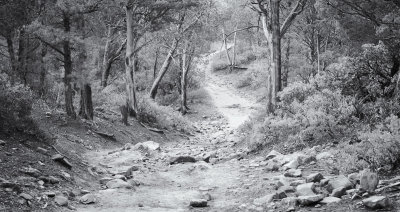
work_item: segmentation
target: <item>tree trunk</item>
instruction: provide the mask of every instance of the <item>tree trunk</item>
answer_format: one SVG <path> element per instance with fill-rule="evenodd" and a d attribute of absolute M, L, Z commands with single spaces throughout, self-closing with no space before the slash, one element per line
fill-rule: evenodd
<path fill-rule="evenodd" d="M 153 69 L 153 79 L 154 81 L 157 75 L 157 69 L 159 54 L 160 48 L 157 48 L 155 55 L 155 59 Z"/>
<path fill-rule="evenodd" d="M 285 56 L 285 61 L 283 69 L 282 78 L 282 84 L 283 88 L 287 87 L 288 83 L 288 77 L 290 65 L 290 46 L 291 40 L 289 37 L 287 40 L 287 44 Z"/>
<path fill-rule="evenodd" d="M 269 76 L 268 74 L 267 83 L 267 94 L 266 98 L 267 102 L 266 107 L 267 111 L 266 109 L 267 114 L 271 114 L 273 113 L 272 96 L 272 92 L 273 88 L 272 88 L 273 86 L 271 74 L 272 70 L 271 69 Z"/>
<path fill-rule="evenodd" d="M 20 77 L 20 78 L 24 83 L 25 86 L 27 83 L 26 75 L 27 63 L 27 37 L 24 30 L 22 30 L 24 29 L 20 30 L 19 38 L 18 57 L 18 74 Z"/>
<path fill-rule="evenodd" d="M 126 103 L 126 105 L 129 115 L 134 116 L 136 116 L 137 112 L 137 104 L 135 86 L 135 80 L 134 76 L 135 68 L 135 61 L 136 55 L 133 54 L 137 42 L 133 37 L 133 17 L 132 12 L 131 12 L 129 7 L 126 7 L 126 12 L 127 34 L 127 43 L 126 47 L 125 68 L 126 91 L 127 98 Z"/>
<path fill-rule="evenodd" d="M 186 114 L 188 109 L 187 104 L 187 77 L 190 70 L 191 65 L 194 51 L 196 49 L 193 47 L 191 48 L 189 43 L 188 43 L 184 53 L 183 56 L 182 63 L 183 61 L 182 68 L 181 87 L 182 92 L 181 93 L 181 112 L 184 116 Z M 190 51 L 188 55 L 187 51 Z"/>
<path fill-rule="evenodd" d="M 282 86 L 281 85 L 281 36 L 279 18 L 279 10 L 280 0 L 272 0 L 271 3 L 271 20 L 272 42 L 272 54 L 271 69 L 273 74 L 272 82 L 273 80 L 272 97 L 272 102 L 273 106 L 276 106 L 276 102 L 278 101 L 277 97 L 277 93 L 281 90 Z"/>
<path fill-rule="evenodd" d="M 15 55 L 13 42 L 11 34 L 10 36 L 6 36 L 8 37 L 6 38 L 8 51 L 10 58 L 10 63 L 12 64 L 10 64 L 14 75 L 15 73 L 16 75 L 17 69 L 17 63 Z"/>
<path fill-rule="evenodd" d="M 236 66 L 236 53 L 237 37 L 237 31 L 236 33 L 237 29 L 237 25 L 236 23 L 234 37 L 233 52 L 233 60 L 231 66 L 234 67 Z"/>
<path fill-rule="evenodd" d="M 228 58 L 229 70 L 232 71 L 232 61 L 229 54 L 229 51 L 227 43 L 227 39 L 224 28 L 223 31 L 223 44 L 225 49 L 227 60 Z"/>
<path fill-rule="evenodd" d="M 65 102 L 66 111 L 68 116 L 74 119 L 76 119 L 76 114 L 74 110 L 73 101 L 74 92 L 72 86 L 72 75 L 73 67 L 71 53 L 70 41 L 66 38 L 67 39 L 63 41 L 64 71 Z M 63 18 L 64 30 L 67 34 L 69 33 L 70 29 L 70 17 L 66 14 L 64 14 Z"/>
<path fill-rule="evenodd" d="M 107 38 L 106 43 L 104 49 L 104 53 L 102 65 L 102 72 L 101 85 L 103 88 L 107 86 L 107 80 L 110 72 L 111 66 L 111 65 L 112 64 L 108 63 L 110 43 L 111 43 L 111 30 L 112 30 L 111 26 L 109 26 L 107 34 Z"/>
<path fill-rule="evenodd" d="M 173 58 L 173 56 L 177 48 L 178 44 L 178 40 L 174 39 L 171 49 L 170 49 L 166 58 L 161 68 L 157 77 L 153 83 L 152 87 L 150 91 L 150 98 L 155 99 L 155 97 L 156 97 L 159 84 L 167 71 L 171 62 Z"/>
<path fill-rule="evenodd" d="M 92 93 L 90 84 L 86 83 L 85 83 L 81 89 L 80 111 L 79 114 L 82 118 L 89 120 L 93 120 L 93 110 L 92 97 Z"/>
<path fill-rule="evenodd" d="M 42 96 L 46 93 L 45 91 L 46 87 L 46 83 L 45 81 L 47 72 L 46 70 L 46 66 L 44 60 L 45 57 L 47 53 L 47 49 L 45 44 L 43 43 L 41 43 L 41 47 L 40 64 L 40 69 L 41 67 L 40 76 L 40 82 L 39 95 Z"/>
<path fill-rule="evenodd" d="M 317 34 L 317 46 L 316 44 L 317 52 L 317 73 L 320 74 L 321 70 L 320 54 L 320 36 L 318 32 Z"/>

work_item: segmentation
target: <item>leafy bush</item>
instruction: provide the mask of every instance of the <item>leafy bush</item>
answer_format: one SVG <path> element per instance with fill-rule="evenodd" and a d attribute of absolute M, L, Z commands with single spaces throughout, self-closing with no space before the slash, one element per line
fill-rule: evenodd
<path fill-rule="evenodd" d="M 12 84 L 10 82 L 10 78 L 5 74 L 0 74 L 0 130 L 4 130 L 11 129 L 14 127 L 18 128 L 22 128 L 30 124 L 30 116 L 32 108 L 33 100 L 34 96 L 30 89 L 18 83 Z"/>

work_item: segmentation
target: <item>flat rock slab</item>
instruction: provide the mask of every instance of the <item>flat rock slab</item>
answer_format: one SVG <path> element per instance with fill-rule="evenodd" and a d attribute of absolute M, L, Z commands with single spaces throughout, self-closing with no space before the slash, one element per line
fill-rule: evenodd
<path fill-rule="evenodd" d="M 298 197 L 298 201 L 300 204 L 301 205 L 306 206 L 313 205 L 318 203 L 324 199 L 324 196 L 322 195 L 314 195 L 310 196 L 300 196 Z"/>
<path fill-rule="evenodd" d="M 367 208 L 376 209 L 381 209 L 388 208 L 390 205 L 389 199 L 387 197 L 383 196 L 373 196 L 363 200 L 362 202 Z"/>
<path fill-rule="evenodd" d="M 91 194 L 87 194 L 83 196 L 78 200 L 82 203 L 85 204 L 91 204 L 96 203 L 97 199 L 95 195 Z"/>
<path fill-rule="evenodd" d="M 319 203 L 323 204 L 327 204 L 327 205 L 331 204 L 338 203 L 342 200 L 341 199 L 336 197 L 326 197 Z"/>
<path fill-rule="evenodd" d="M 352 188 L 353 186 L 353 185 L 349 179 L 345 176 L 343 175 L 341 175 L 337 177 L 329 180 L 327 188 L 328 191 L 331 192 L 336 189 L 343 187 L 347 190 Z"/>
<path fill-rule="evenodd" d="M 124 181 L 120 179 L 114 179 L 112 180 L 108 182 L 107 181 L 106 187 L 110 189 L 115 189 L 122 188 L 131 189 L 132 187 L 132 185 L 127 182 Z"/>

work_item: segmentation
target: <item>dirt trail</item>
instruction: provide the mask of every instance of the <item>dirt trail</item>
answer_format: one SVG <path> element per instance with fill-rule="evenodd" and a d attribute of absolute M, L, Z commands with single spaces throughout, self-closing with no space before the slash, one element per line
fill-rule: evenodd
<path fill-rule="evenodd" d="M 160 147 L 162 151 L 148 155 L 134 150 L 121 150 L 110 153 L 111 150 L 90 153 L 86 156 L 93 166 L 101 164 L 108 173 L 121 173 L 133 165 L 139 166 L 139 170 L 133 173 L 133 182 L 140 183 L 140 186 L 136 186 L 132 189 L 111 189 L 99 190 L 96 194 L 99 203 L 93 205 L 83 206 L 77 211 L 158 211 L 187 211 L 191 210 L 208 211 L 235 211 L 242 204 L 251 200 L 255 192 L 248 189 L 253 184 L 256 178 L 263 179 L 262 169 L 255 165 L 251 166 L 256 162 L 245 160 L 238 160 L 245 151 L 240 149 L 234 150 L 235 140 L 236 140 L 235 129 L 247 119 L 253 110 L 254 103 L 241 97 L 224 85 L 223 80 L 218 78 L 210 72 L 209 65 L 203 65 L 207 70 L 206 74 L 207 78 L 206 89 L 211 97 L 216 108 L 224 116 L 216 120 L 198 120 L 196 124 L 202 131 L 189 139 L 168 143 Z M 169 165 L 169 157 L 185 155 L 201 158 L 212 153 L 216 155 L 215 164 L 203 162 Z M 209 194 L 212 200 L 208 202 L 209 207 L 202 209 L 195 209 L 188 206 L 192 199 L 206 198 Z M 209 55 L 203 59 L 208 60 L 214 55 Z M 251 174 L 254 170 L 258 174 Z M 209 64 L 207 60 L 205 64 Z"/>

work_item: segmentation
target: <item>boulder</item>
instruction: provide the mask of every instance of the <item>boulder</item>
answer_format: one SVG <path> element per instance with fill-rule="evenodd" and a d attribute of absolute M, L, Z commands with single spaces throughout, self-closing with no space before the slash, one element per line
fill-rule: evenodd
<path fill-rule="evenodd" d="M 205 199 L 194 199 L 196 200 L 191 200 L 190 202 L 190 206 L 195 207 L 207 207 L 207 200 Z"/>
<path fill-rule="evenodd" d="M 287 197 L 283 199 L 282 199 L 281 203 L 284 205 L 289 206 L 297 206 L 298 202 L 298 198 L 296 197 Z"/>
<path fill-rule="evenodd" d="M 328 159 L 334 156 L 330 153 L 328 152 L 321 152 L 323 153 L 319 153 L 316 157 L 317 160 L 321 160 Z"/>
<path fill-rule="evenodd" d="M 22 192 L 19 196 L 26 200 L 31 200 L 34 198 L 29 194 L 23 193 Z"/>
<path fill-rule="evenodd" d="M 286 177 L 301 177 L 302 175 L 302 171 L 299 169 L 291 169 L 287 171 L 284 175 Z"/>
<path fill-rule="evenodd" d="M 310 174 L 310 175 L 306 177 L 306 181 L 307 183 L 314 182 L 319 182 L 324 178 L 322 174 L 320 173 L 313 173 L 315 174 Z"/>
<path fill-rule="evenodd" d="M 378 175 L 376 173 L 372 172 L 368 169 L 364 169 L 361 173 L 360 180 L 361 189 L 364 191 L 366 191 L 369 193 L 373 193 L 376 189 L 379 183 Z"/>
<path fill-rule="evenodd" d="M 106 184 L 106 187 L 110 189 L 124 188 L 131 189 L 132 187 L 132 185 L 127 182 L 124 181 L 120 179 L 114 179 L 110 181 L 109 180 Z"/>
<path fill-rule="evenodd" d="M 91 204 L 96 203 L 97 200 L 95 195 L 91 194 L 87 194 L 83 196 L 78 200 L 82 203 L 85 204 Z"/>
<path fill-rule="evenodd" d="M 342 200 L 340 198 L 334 197 L 326 197 L 319 203 L 328 205 L 331 204 L 338 203 Z"/>
<path fill-rule="evenodd" d="M 299 159 L 297 158 L 293 160 L 292 160 L 288 163 L 284 165 L 285 168 L 292 169 L 296 169 L 298 168 L 300 164 L 299 163 Z"/>
<path fill-rule="evenodd" d="M 334 189 L 331 194 L 332 197 L 342 198 L 341 197 L 346 194 L 346 190 L 348 190 L 344 187 L 340 187 L 335 189 Z"/>
<path fill-rule="evenodd" d="M 299 196 L 314 196 L 315 194 L 315 184 L 313 183 L 305 183 L 307 184 L 302 184 L 297 186 L 296 189 L 296 194 Z"/>
<path fill-rule="evenodd" d="M 368 198 L 363 200 L 362 202 L 367 208 L 374 209 L 381 209 L 388 208 L 390 205 L 389 199 L 387 197 L 383 196 L 372 196 Z"/>
<path fill-rule="evenodd" d="M 327 188 L 328 192 L 330 192 L 330 193 L 334 190 L 338 188 L 343 187 L 347 190 L 352 188 L 353 186 L 353 185 L 347 177 L 343 175 L 341 175 L 339 176 L 329 180 Z"/>
<path fill-rule="evenodd" d="M 62 195 L 57 195 L 54 200 L 55 200 L 56 204 L 60 206 L 68 206 L 68 198 Z"/>
<path fill-rule="evenodd" d="M 265 168 L 267 172 L 268 171 L 272 171 L 270 172 L 278 171 L 280 167 L 281 166 L 277 163 L 273 161 L 269 161 Z"/>
<path fill-rule="evenodd" d="M 322 195 L 311 195 L 309 196 L 299 196 L 298 199 L 298 203 L 299 201 L 300 205 L 307 206 L 316 204 L 320 202 L 320 201 L 324 199 L 324 196 Z"/>

